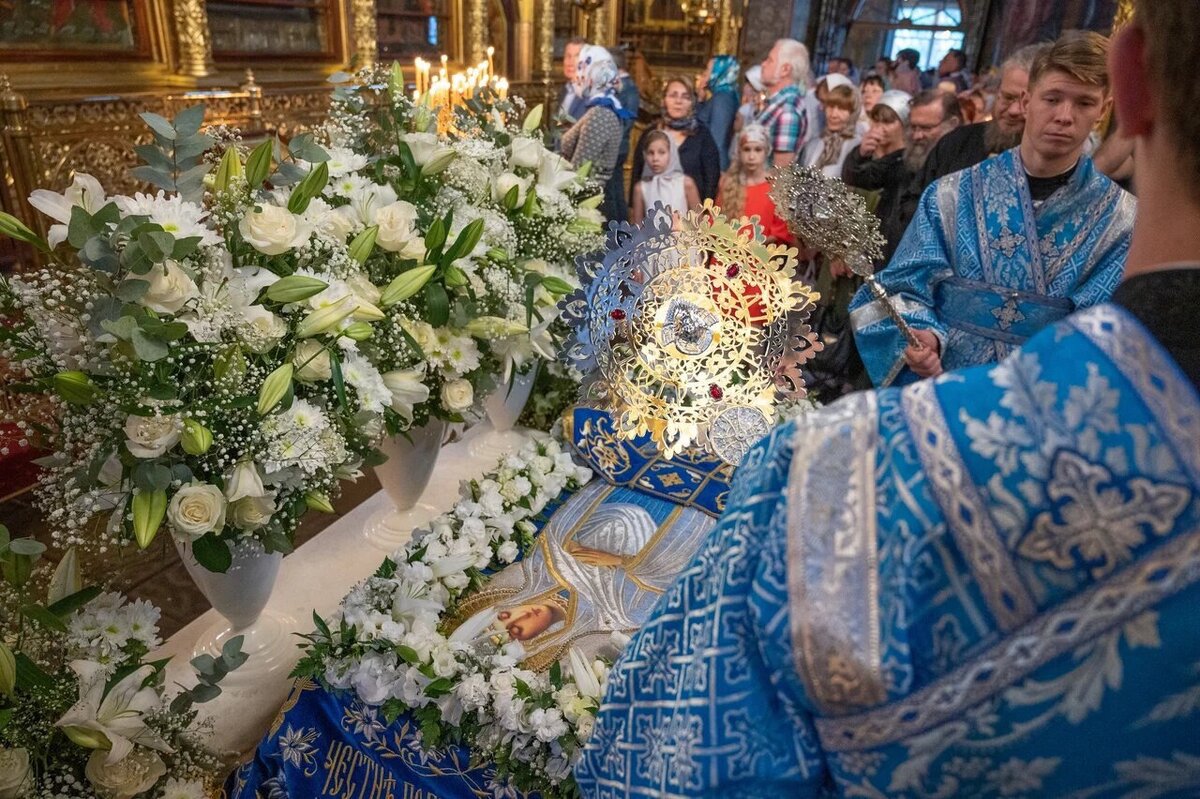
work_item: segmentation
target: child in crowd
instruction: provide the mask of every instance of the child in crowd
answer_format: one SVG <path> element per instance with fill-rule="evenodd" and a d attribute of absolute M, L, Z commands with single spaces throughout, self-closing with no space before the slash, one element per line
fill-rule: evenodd
<path fill-rule="evenodd" d="M 795 244 L 785 222 L 776 214 L 776 208 L 769 194 L 770 186 L 767 180 L 767 166 L 771 153 L 770 136 L 766 128 L 758 124 L 751 124 L 743 128 L 735 140 L 735 146 L 730 168 L 722 177 L 717 202 L 727 217 L 758 216 L 765 236 L 772 242 Z"/>
<path fill-rule="evenodd" d="M 661 203 L 675 213 L 682 214 L 700 205 L 699 189 L 692 178 L 683 173 L 677 146 L 670 136 L 660 130 L 648 130 L 641 138 L 640 143 L 644 164 L 641 178 L 634 186 L 629 220 L 636 224 L 641 222 L 656 203 Z"/>
<path fill-rule="evenodd" d="M 829 177 L 840 178 L 842 174 L 842 165 L 848 154 L 858 146 L 861 140 L 856 127 L 859 110 L 859 91 L 842 75 L 830 75 L 822 82 L 827 84 L 823 93 L 823 104 L 825 120 L 825 128 L 821 137 L 813 140 L 806 146 L 801 156 L 801 161 L 804 165 L 819 168 Z"/>
<path fill-rule="evenodd" d="M 862 112 L 857 123 L 857 133 L 860 137 L 866 134 L 870 127 L 869 115 L 886 90 L 885 80 L 877 75 L 871 75 L 864 79 L 861 88 L 861 102 Z"/>

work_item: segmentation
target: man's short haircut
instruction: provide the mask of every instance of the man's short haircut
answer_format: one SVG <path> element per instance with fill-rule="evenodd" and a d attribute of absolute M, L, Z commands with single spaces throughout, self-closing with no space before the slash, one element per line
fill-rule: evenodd
<path fill-rule="evenodd" d="M 999 71 L 1001 75 L 1009 69 L 1019 69 L 1029 74 L 1037 57 L 1050 49 L 1052 45 L 1049 41 L 1022 47 L 1010 54 L 1002 63 Z"/>
<path fill-rule="evenodd" d="M 1092 31 L 1069 31 L 1036 56 L 1031 67 L 1029 84 L 1031 88 L 1043 77 L 1052 72 L 1061 72 L 1084 84 L 1101 88 L 1107 93 L 1110 85 L 1107 68 L 1108 38 Z"/>
<path fill-rule="evenodd" d="M 852 87 L 844 85 L 839 85 L 828 90 L 823 101 L 824 105 L 829 105 L 846 110 L 852 113 L 858 109 L 858 96 L 856 91 Z"/>
<path fill-rule="evenodd" d="M 917 50 L 910 48 L 906 48 L 899 51 L 896 56 L 897 60 L 907 62 L 911 68 L 916 69 L 919 63 L 920 58 L 920 54 Z"/>
<path fill-rule="evenodd" d="M 793 39 L 778 39 L 775 44 L 779 47 L 778 58 L 780 64 L 791 64 L 791 80 L 803 90 L 812 84 L 811 70 L 809 54 L 806 46 L 802 43 Z"/>
<path fill-rule="evenodd" d="M 830 58 L 830 62 L 840 62 L 845 63 L 850 70 L 853 70 L 854 66 L 853 61 L 849 56 L 845 55 L 841 55 Z"/>
<path fill-rule="evenodd" d="M 1195 75 L 1195 67 L 1200 58 L 1200 15 L 1193 0 L 1138 0 L 1135 10 L 1135 21 L 1144 30 L 1146 64 L 1170 140 L 1175 145 L 1183 175 L 1190 188 L 1193 201 L 1200 202 L 1200 114 L 1195 113 L 1200 104 L 1200 84 Z"/>
<path fill-rule="evenodd" d="M 873 84 L 878 86 L 882 90 L 886 91 L 886 82 L 882 76 L 876 74 L 872 74 L 864 78 L 862 82 L 862 87 L 864 87 L 868 84 Z"/>
<path fill-rule="evenodd" d="M 923 107 L 931 105 L 940 105 L 943 111 L 943 122 L 955 117 L 962 122 L 962 109 L 957 97 L 934 89 L 922 90 L 911 102 L 911 108 Z"/>

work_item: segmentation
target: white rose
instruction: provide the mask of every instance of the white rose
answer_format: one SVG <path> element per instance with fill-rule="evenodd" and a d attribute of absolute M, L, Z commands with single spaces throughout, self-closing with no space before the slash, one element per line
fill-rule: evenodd
<path fill-rule="evenodd" d="M 241 530 L 254 530 L 265 526 L 270 520 L 276 509 L 273 495 L 264 496 L 247 496 L 229 504 L 229 521 Z"/>
<path fill-rule="evenodd" d="M 268 255 L 279 255 L 304 244 L 312 233 L 312 224 L 282 207 L 265 204 L 245 214 L 239 225 L 239 230 L 244 239 L 257 250 Z"/>
<path fill-rule="evenodd" d="M 356 297 L 372 305 L 378 305 L 380 301 L 382 293 L 381 289 L 370 281 L 366 276 L 360 273 L 356 273 L 346 278 L 345 282 L 350 288 Z"/>
<path fill-rule="evenodd" d="M 327 380 L 332 377 L 332 368 L 328 350 L 321 344 L 313 339 L 303 339 L 298 343 L 293 360 L 293 364 L 296 370 L 295 377 L 299 380 L 307 382 L 314 382 Z"/>
<path fill-rule="evenodd" d="M 414 340 L 423 353 L 428 354 L 437 350 L 439 345 L 437 333 L 433 327 L 427 323 L 418 321 L 414 322 L 404 321 L 403 325 L 405 330 Z"/>
<path fill-rule="evenodd" d="M 508 540 L 497 549 L 497 557 L 503 563 L 510 563 L 514 561 L 518 554 L 518 546 L 514 541 Z"/>
<path fill-rule="evenodd" d="M 523 205 L 526 198 L 526 192 L 530 183 L 529 179 L 521 178 L 510 172 L 506 172 L 494 179 L 492 190 L 493 200 L 498 203 L 502 203 L 510 190 L 517 187 L 517 207 Z"/>
<path fill-rule="evenodd" d="M 539 166 L 545 149 L 540 142 L 530 137 L 521 136 L 514 138 L 511 144 L 511 152 L 510 165 L 531 169 L 535 169 Z"/>
<path fill-rule="evenodd" d="M 408 145 L 417 166 L 423 166 L 433 159 L 439 148 L 438 138 L 436 134 L 419 132 L 417 133 L 409 133 L 402 136 L 402 140 Z"/>
<path fill-rule="evenodd" d="M 149 288 L 140 300 L 141 304 L 159 313 L 174 314 L 181 310 L 190 300 L 199 296 L 200 292 L 192 278 L 173 260 L 167 260 L 160 266 L 156 265 L 142 278 L 150 283 Z"/>
<path fill-rule="evenodd" d="M 443 386 L 441 392 L 441 399 L 444 406 L 450 411 L 461 412 L 470 408 L 474 401 L 473 388 L 469 381 L 460 378 L 446 382 Z"/>
<path fill-rule="evenodd" d="M 129 415 L 124 426 L 124 431 L 127 437 L 126 445 L 130 453 L 136 458 L 157 458 L 180 441 L 183 427 L 179 415 L 146 416 Z"/>
<path fill-rule="evenodd" d="M 273 348 L 288 332 L 288 326 L 285 320 L 262 306 L 250 305 L 241 309 L 242 316 L 246 324 L 242 336 L 243 341 L 255 353 L 262 354 Z"/>
<path fill-rule="evenodd" d="M 251 459 L 241 460 L 235 467 L 226 482 L 225 495 L 229 502 L 234 502 L 245 497 L 261 497 L 267 495 L 256 463 Z"/>
<path fill-rule="evenodd" d="M 201 483 L 195 483 L 183 487 L 174 495 L 168 507 L 167 514 L 169 520 L 178 533 L 194 540 L 212 531 L 219 531 L 224 527 L 226 514 L 227 504 L 222 492 L 215 486 Z"/>
<path fill-rule="evenodd" d="M 23 748 L 6 748 L 0 750 L 0 799 L 16 799 L 24 795 L 32 785 L 32 774 L 28 751 Z"/>
<path fill-rule="evenodd" d="M 424 383 L 424 369 L 410 369 L 408 370 L 396 370 L 382 374 L 383 381 L 391 393 L 391 408 L 408 420 L 412 419 L 414 407 L 419 404 L 425 402 L 429 397 L 429 389 Z"/>
<path fill-rule="evenodd" d="M 407 201 L 397 201 L 379 208 L 374 214 L 373 223 L 379 227 L 376 242 L 382 249 L 399 254 L 405 258 L 419 258 L 424 254 L 425 248 L 424 240 L 416 228 L 417 208 Z"/>
<path fill-rule="evenodd" d="M 85 776 L 103 799 L 130 799 L 149 790 L 166 772 L 166 766 L 156 752 L 143 747 L 137 747 L 122 759 L 112 764 L 107 763 L 108 750 L 97 749 L 90 756 L 85 768 Z"/>

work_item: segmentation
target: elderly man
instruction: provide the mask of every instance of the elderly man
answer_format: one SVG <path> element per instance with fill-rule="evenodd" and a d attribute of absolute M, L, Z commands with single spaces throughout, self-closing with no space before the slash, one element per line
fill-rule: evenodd
<path fill-rule="evenodd" d="M 790 165 L 815 132 L 816 114 L 812 103 L 806 97 L 811 79 L 809 54 L 804 44 L 791 39 L 781 39 L 776 41 L 762 65 L 761 80 L 767 95 L 766 103 L 756 120 L 768 130 L 772 141 L 773 165 L 778 168 Z"/>
<path fill-rule="evenodd" d="M 1035 337 L 1003 363 L 896 390 L 860 393 L 778 428 L 743 459 L 722 519 L 613 668 L 595 727 L 575 776 L 585 797 L 723 797 L 1040 797 L 1195 796 L 1200 785 L 1200 648 L 1195 611 L 1200 595 L 1200 275 L 1200 86 L 1192 77 L 1200 55 L 1200 20 L 1192 0 L 1142 0 L 1114 48 L 1114 80 L 1122 127 L 1138 139 L 1136 157 L 1142 203 L 1124 282 L 1110 303 L 1080 312 Z"/>
<path fill-rule="evenodd" d="M 1108 41 L 1095 33 L 1067 33 L 1033 63 L 1025 134 L 1020 146 L 967 170 L 944 177 L 928 188 L 896 254 L 877 277 L 913 330 L 917 344 L 909 344 L 880 302 L 864 286 L 851 305 L 857 347 L 876 386 L 910 382 L 948 370 L 998 361 L 1043 328 L 1073 311 L 1107 301 L 1120 278 L 1136 204 L 1134 198 L 1096 170 L 1084 151 L 1088 136 L 1110 107 L 1108 75 L 1104 64 Z"/>
<path fill-rule="evenodd" d="M 944 136 L 931 151 L 920 176 L 920 192 L 941 177 L 974 166 L 989 157 L 1019 145 L 1024 131 L 1030 69 L 1036 57 L 1048 48 L 1049 43 L 1023 47 L 1011 55 L 1001 66 L 1001 79 L 991 121 L 960 127 Z"/>
<path fill-rule="evenodd" d="M 922 182 L 922 175 L 928 158 L 935 147 L 945 136 L 959 128 L 962 122 L 961 108 L 956 98 L 935 90 L 926 90 L 913 99 L 908 130 L 908 143 L 904 157 L 905 183 L 895 207 L 895 217 L 886 228 L 897 243 L 914 216 L 925 186 Z"/>

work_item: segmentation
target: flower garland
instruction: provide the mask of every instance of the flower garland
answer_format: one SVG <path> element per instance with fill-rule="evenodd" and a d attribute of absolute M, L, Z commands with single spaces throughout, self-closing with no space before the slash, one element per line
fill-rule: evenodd
<path fill-rule="evenodd" d="M 200 683 L 169 698 L 164 679 L 166 661 L 148 661 L 147 654 L 161 644 L 158 633 L 159 609 L 144 601 L 129 602 L 121 594 L 81 587 L 76 551 L 69 550 L 48 580 L 48 570 L 33 568 L 44 546 L 29 538 L 9 540 L 8 531 L 0 524 L 0 561 L 5 579 L 0 583 L 0 797 L 11 799 L 88 799 L 141 796 L 157 799 L 204 799 L 216 788 L 224 763 L 205 746 L 206 728 L 196 723 L 195 705 L 220 695 L 219 682 L 245 660 L 238 638 L 230 642 L 219 657 L 201 656 L 191 661 Z M 44 592 L 46 603 L 33 601 Z"/>
<path fill-rule="evenodd" d="M 293 675 L 317 679 L 331 689 L 352 689 L 363 702 L 380 707 L 388 724 L 407 711 L 420 726 L 422 746 L 433 750 L 444 744 L 462 744 L 497 766 L 497 780 L 523 791 L 535 790 L 548 798 L 573 794 L 570 770 L 591 732 L 609 665 L 599 660 L 591 662 L 572 648 L 566 670 L 556 663 L 546 674 L 522 668 L 523 646 L 503 633 L 473 643 L 451 640 L 442 627 L 461 601 L 485 585 L 490 571 L 504 567 L 532 548 L 536 532 L 561 492 L 575 492 L 593 476 L 590 470 L 576 465 L 557 439 L 543 435 L 529 442 L 481 479 L 463 482 L 456 507 L 413 535 L 413 540 L 384 563 L 378 572 L 352 589 L 328 624 L 318 617 L 305 654 Z"/>

